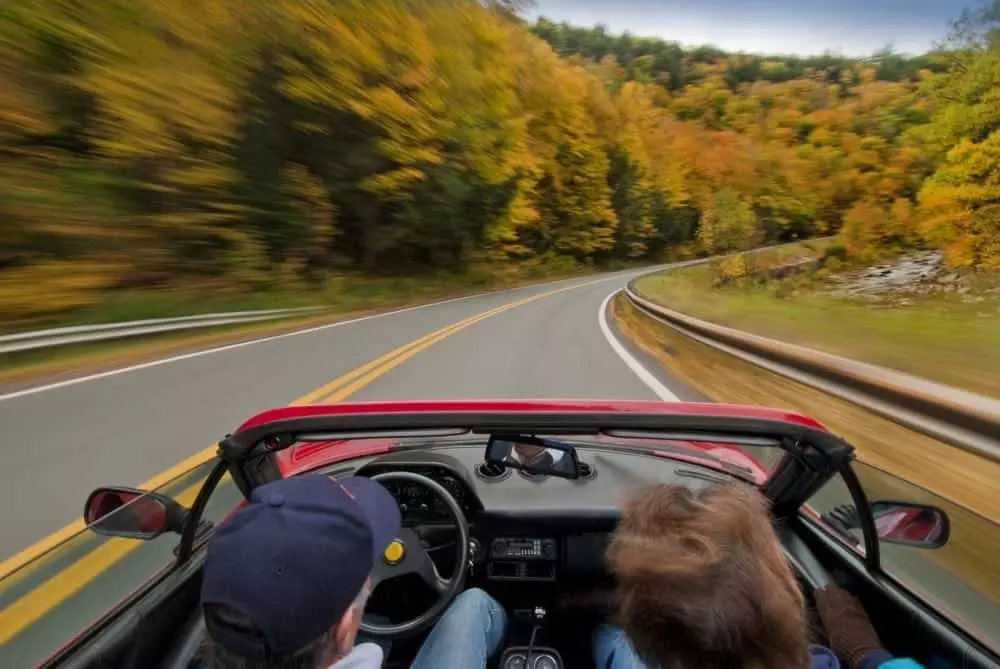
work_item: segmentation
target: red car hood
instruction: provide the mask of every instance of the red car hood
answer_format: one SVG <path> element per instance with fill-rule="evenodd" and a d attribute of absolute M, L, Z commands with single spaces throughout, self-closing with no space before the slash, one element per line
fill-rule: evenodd
<path fill-rule="evenodd" d="M 752 406 L 704 403 L 598 400 L 440 400 L 435 401 L 357 402 L 277 408 L 263 412 L 247 420 L 239 429 L 244 429 L 270 421 L 321 415 L 408 412 L 474 412 L 491 411 L 522 412 L 625 412 L 725 416 L 775 420 L 798 423 L 812 428 L 825 429 L 823 425 L 814 419 L 789 411 Z M 355 457 L 390 452 L 397 440 L 389 438 L 365 438 L 322 441 L 300 444 L 278 453 L 277 465 L 285 477 Z M 753 472 L 758 482 L 763 482 L 767 473 L 757 462 L 738 447 L 731 444 L 720 444 L 684 442 L 684 449 L 677 449 L 678 441 L 663 441 L 675 447 L 669 451 L 656 451 L 656 455 L 715 468 L 719 467 L 719 459 Z M 602 436 L 599 440 L 609 443 L 629 443 L 625 440 Z"/>

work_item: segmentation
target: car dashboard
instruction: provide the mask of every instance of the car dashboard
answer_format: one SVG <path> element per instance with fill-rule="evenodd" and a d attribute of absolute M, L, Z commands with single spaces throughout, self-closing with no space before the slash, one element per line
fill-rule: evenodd
<path fill-rule="evenodd" d="M 491 582 L 554 583 L 562 574 L 597 575 L 605 573 L 604 553 L 626 494 L 657 483 L 674 483 L 696 488 L 737 479 L 722 473 L 645 453 L 630 452 L 614 447 L 579 450 L 584 475 L 577 479 L 538 476 L 511 469 L 494 468 L 483 462 L 483 444 L 465 446 L 454 445 L 403 450 L 354 462 L 356 468 L 349 472 L 339 468 L 329 473 L 375 476 L 400 470 L 420 474 L 440 484 L 455 498 L 469 525 L 472 538 L 471 561 L 476 575 Z M 454 523 L 444 502 L 429 489 L 414 482 L 390 479 L 381 481 L 398 502 L 404 526 L 414 528 L 429 546 L 445 542 Z"/>
<path fill-rule="evenodd" d="M 383 484 L 393 496 L 399 506 L 404 525 L 408 526 L 428 522 L 448 522 L 451 517 L 443 500 L 429 489 L 416 483 L 392 480 L 383 481 Z M 418 466 L 407 467 L 407 471 L 425 476 L 442 485 L 456 500 L 468 520 L 472 518 L 478 509 L 474 498 L 475 494 L 453 471 L 442 465 Z M 368 476 L 395 471 L 398 467 L 373 465 L 364 472 Z"/>
<path fill-rule="evenodd" d="M 547 625 L 539 642 L 563 655 L 555 667 L 588 666 L 589 644 L 581 643 L 573 614 L 560 603 L 576 595 L 609 590 L 613 585 L 605 555 L 626 497 L 657 484 L 682 485 L 696 491 L 713 484 L 733 482 L 752 485 L 737 476 L 646 451 L 624 449 L 616 446 L 578 448 L 583 475 L 576 479 L 538 476 L 483 463 L 484 447 L 480 444 L 415 447 L 341 463 L 327 471 L 332 474 L 374 476 L 395 471 L 422 474 L 439 484 L 454 496 L 470 530 L 469 563 L 457 565 L 456 526 L 448 509 L 431 491 L 409 481 L 381 480 L 400 505 L 404 526 L 414 529 L 442 575 L 449 578 L 458 569 L 466 569 L 465 586 L 483 588 L 503 605 L 514 628 L 508 634 L 508 647 L 499 666 L 505 669 L 524 666 L 516 661 L 516 646 L 534 638 L 531 621 L 538 611 L 554 613 L 554 625 Z M 374 610 L 390 618 L 424 610 L 435 598 L 428 590 L 421 600 L 421 587 L 389 582 L 372 596 Z M 806 586 L 809 572 L 823 573 L 809 566 L 810 555 L 796 535 L 777 529 L 793 567 Z"/>

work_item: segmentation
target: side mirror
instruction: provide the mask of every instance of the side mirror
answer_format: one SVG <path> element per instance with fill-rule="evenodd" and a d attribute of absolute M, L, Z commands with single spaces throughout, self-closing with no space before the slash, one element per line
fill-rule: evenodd
<path fill-rule="evenodd" d="M 935 549 L 944 546 L 950 537 L 950 522 L 946 512 L 936 507 L 906 502 L 890 501 L 872 501 L 871 507 L 878 535 L 881 541 L 906 545 L 921 548 Z"/>
<path fill-rule="evenodd" d="M 492 435 L 488 443 L 485 458 L 488 462 L 502 465 L 535 474 L 573 479 L 579 478 L 579 465 L 575 449 L 572 445 L 527 436 L 511 435 Z"/>
<path fill-rule="evenodd" d="M 166 532 L 182 533 L 190 510 L 168 497 L 158 493 L 123 487 L 103 487 L 92 491 L 85 504 L 84 519 L 89 529 L 100 535 L 144 539 L 152 539 Z"/>

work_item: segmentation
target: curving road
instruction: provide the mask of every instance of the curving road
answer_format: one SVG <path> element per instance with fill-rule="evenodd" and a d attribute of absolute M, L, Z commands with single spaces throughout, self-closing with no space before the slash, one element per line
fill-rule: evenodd
<path fill-rule="evenodd" d="M 98 484 L 136 485 L 165 470 L 180 472 L 179 462 L 209 448 L 217 439 L 259 410 L 292 403 L 352 400 L 435 398 L 537 398 L 702 399 L 616 335 L 605 316 L 608 297 L 645 269 L 550 283 L 454 300 L 326 325 L 275 337 L 192 353 L 97 375 L 0 395 L 0 425 L 3 429 L 3 464 L 0 475 L 0 560 L 12 565 L 29 553 L 40 552 L 38 541 L 73 533 L 67 524 L 78 520 L 86 496 Z M 151 565 L 167 564 L 174 541 L 133 542 L 83 533 L 0 587 L 0 667 L 31 666 L 149 576 Z M 993 604 L 921 556 L 910 553 L 892 558 L 893 573 L 927 588 L 975 621 L 990 621 Z M 189 505 L 204 473 L 202 469 L 171 485 L 170 493 Z M 217 491 L 219 514 L 237 500 L 233 488 L 230 499 Z"/>
<path fill-rule="evenodd" d="M 88 491 L 101 484 L 135 485 L 204 449 L 255 412 L 289 403 L 325 385 L 327 392 L 310 394 L 304 401 L 436 398 L 454 397 L 673 399 L 686 392 L 670 381 L 638 376 L 622 359 L 622 347 L 598 317 L 604 300 L 640 271 L 630 271 L 490 293 L 348 321 L 240 345 L 190 354 L 102 375 L 0 395 L 0 423 L 3 427 L 3 467 L 0 471 L 0 560 L 6 559 L 78 518 Z M 394 366 L 378 375 L 336 390 L 330 381 L 411 342 L 461 322 L 459 328 L 394 358 Z"/>

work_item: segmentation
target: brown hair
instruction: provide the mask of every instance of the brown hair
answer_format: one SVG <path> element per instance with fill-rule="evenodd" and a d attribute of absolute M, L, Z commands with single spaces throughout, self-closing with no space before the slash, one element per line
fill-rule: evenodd
<path fill-rule="evenodd" d="M 649 666 L 664 669 L 704 668 L 709 669 L 802 669 L 809 666 L 807 622 L 803 597 L 771 525 L 765 497 L 751 487 L 737 484 L 717 485 L 694 492 L 680 486 L 658 485 L 628 502 L 608 551 L 609 564 L 617 580 L 618 619 L 638 654 Z"/>

